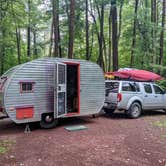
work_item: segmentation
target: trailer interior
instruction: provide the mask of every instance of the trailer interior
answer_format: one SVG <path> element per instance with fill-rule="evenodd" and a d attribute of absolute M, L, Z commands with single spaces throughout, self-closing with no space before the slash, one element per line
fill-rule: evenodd
<path fill-rule="evenodd" d="M 73 113 L 79 113 L 79 90 L 80 92 L 79 87 L 80 78 L 79 69 L 79 64 L 71 63 L 67 64 L 67 112 L 68 114 Z"/>

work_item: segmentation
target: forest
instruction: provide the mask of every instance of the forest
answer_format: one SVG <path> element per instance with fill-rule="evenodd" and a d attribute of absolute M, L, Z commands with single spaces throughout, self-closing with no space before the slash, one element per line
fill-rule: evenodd
<path fill-rule="evenodd" d="M 165 51 L 166 47 L 165 41 L 166 39 L 165 26 L 166 0 L 0 0 L 0 73 L 2 74 L 11 67 L 41 57 L 60 57 L 82 59 L 92 61 L 100 65 L 104 71 L 116 71 L 118 68 L 129 67 L 141 69 L 145 69 L 156 72 L 166 77 L 166 55 Z"/>

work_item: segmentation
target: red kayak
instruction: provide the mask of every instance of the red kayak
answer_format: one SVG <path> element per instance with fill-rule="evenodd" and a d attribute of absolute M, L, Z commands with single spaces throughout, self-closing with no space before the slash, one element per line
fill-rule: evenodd
<path fill-rule="evenodd" d="M 129 79 L 141 81 L 154 81 L 161 80 L 162 78 L 161 76 L 155 73 L 144 70 L 132 69 L 121 69 L 115 72 L 109 72 L 106 74 L 110 74 L 116 77 L 118 77 L 124 79 Z"/>

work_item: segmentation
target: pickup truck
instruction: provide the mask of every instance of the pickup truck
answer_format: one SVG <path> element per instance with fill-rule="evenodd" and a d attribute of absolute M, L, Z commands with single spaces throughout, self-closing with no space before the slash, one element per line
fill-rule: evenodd
<path fill-rule="evenodd" d="M 116 109 L 121 110 L 125 110 L 126 114 L 131 118 L 138 118 L 141 114 L 143 110 L 162 110 L 166 112 L 166 94 L 158 85 L 153 82 L 138 82 L 134 81 L 114 80 L 106 80 L 105 82 L 106 92 L 106 96 L 104 106 L 104 111 L 107 113 L 113 113 Z"/>

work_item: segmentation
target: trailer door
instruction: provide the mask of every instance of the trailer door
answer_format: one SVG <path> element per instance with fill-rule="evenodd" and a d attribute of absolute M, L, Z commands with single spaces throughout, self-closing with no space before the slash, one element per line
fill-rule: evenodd
<path fill-rule="evenodd" d="M 66 64 L 61 63 L 57 62 L 59 63 L 56 63 L 55 68 L 56 66 L 55 73 L 55 77 L 54 75 L 55 82 L 54 99 L 54 118 L 60 117 L 66 114 Z"/>

